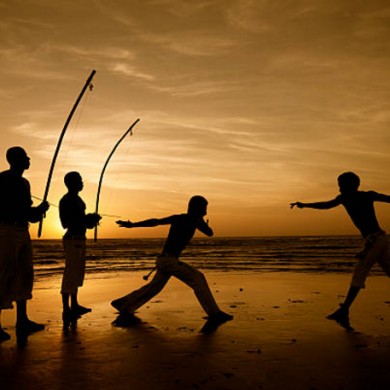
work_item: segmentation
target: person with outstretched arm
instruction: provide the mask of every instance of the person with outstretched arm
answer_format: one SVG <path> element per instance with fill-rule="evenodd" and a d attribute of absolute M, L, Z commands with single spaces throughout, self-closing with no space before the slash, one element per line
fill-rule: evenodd
<path fill-rule="evenodd" d="M 170 230 L 161 255 L 158 256 L 156 263 L 157 272 L 151 282 L 139 289 L 123 297 L 113 301 L 111 305 L 124 315 L 131 315 L 139 308 L 159 293 L 173 275 L 193 289 L 197 298 L 203 309 L 208 315 L 209 321 L 220 324 L 233 319 L 232 316 L 220 310 L 214 298 L 203 273 L 187 264 L 179 260 L 180 255 L 192 238 L 197 230 L 210 237 L 213 236 L 213 232 L 204 218 L 207 214 L 207 200 L 201 196 L 194 196 L 189 201 L 187 213 L 175 215 L 160 219 L 150 219 L 138 222 L 122 221 L 116 221 L 120 227 L 130 228 L 145 227 L 154 227 L 162 225 L 170 225 Z"/>
<path fill-rule="evenodd" d="M 34 277 L 32 244 L 29 233 L 29 223 L 35 223 L 40 221 L 49 207 L 48 202 L 43 202 L 37 207 L 32 206 L 31 192 L 29 181 L 23 177 L 24 171 L 30 168 L 30 159 L 24 149 L 20 147 L 13 147 L 7 150 L 6 157 L 11 169 L 0 172 L 0 311 L 13 308 L 12 302 L 17 301 L 17 314 L 16 331 L 17 337 L 25 338 L 31 333 L 42 330 L 45 326 L 32 321 L 27 317 L 27 300 L 32 298 L 33 283 Z M 10 335 L 2 328 L 0 322 L 0 342 L 10 339 Z"/>
<path fill-rule="evenodd" d="M 291 208 L 295 206 L 299 208 L 309 208 L 321 210 L 327 210 L 342 205 L 346 210 L 352 221 L 361 233 L 364 239 L 364 246 L 361 252 L 356 255 L 357 261 L 348 293 L 345 300 L 335 312 L 326 318 L 334 320 L 343 325 L 349 325 L 349 309 L 361 289 L 365 287 L 365 281 L 373 265 L 377 262 L 390 278 L 390 250 L 386 234 L 380 227 L 376 215 L 374 207 L 374 202 L 381 202 L 390 203 L 390 196 L 378 193 L 374 191 L 359 191 L 360 179 L 354 172 L 345 172 L 338 177 L 338 181 L 340 193 L 337 197 L 332 200 L 323 202 L 309 203 L 295 202 L 290 204 Z"/>

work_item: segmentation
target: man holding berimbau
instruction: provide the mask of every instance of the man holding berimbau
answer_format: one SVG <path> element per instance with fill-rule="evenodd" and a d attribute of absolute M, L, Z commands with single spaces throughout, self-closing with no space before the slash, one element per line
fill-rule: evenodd
<path fill-rule="evenodd" d="M 43 202 L 37 207 L 32 207 L 30 187 L 29 181 L 22 177 L 25 170 L 30 168 L 30 159 L 24 149 L 20 147 L 13 147 L 7 150 L 6 158 L 11 168 L 0 173 L 0 315 L 2 309 L 13 309 L 13 302 L 17 301 L 17 319 L 16 328 L 17 334 L 26 335 L 44 329 L 44 325 L 33 322 L 27 317 L 27 300 L 32 298 L 33 281 L 34 277 L 32 247 L 28 229 L 30 222 L 35 223 L 40 221 L 49 207 L 48 202 Z M 0 322 L 0 342 L 10 339 L 10 335 L 3 330 Z"/>

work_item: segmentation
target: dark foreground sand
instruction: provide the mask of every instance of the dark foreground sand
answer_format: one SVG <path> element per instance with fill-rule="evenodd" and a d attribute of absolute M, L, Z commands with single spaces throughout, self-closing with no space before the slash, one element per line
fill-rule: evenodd
<path fill-rule="evenodd" d="M 191 290 L 173 278 L 164 291 L 138 314 L 143 322 L 131 328 L 116 328 L 110 324 L 115 318 L 115 311 L 108 302 L 144 284 L 141 273 L 89 276 L 80 294 L 80 302 L 91 307 L 93 311 L 79 320 L 76 327 L 64 333 L 62 322 L 58 278 L 36 283 L 34 297 L 29 306 L 30 317 L 47 325 L 46 330 L 30 336 L 24 347 L 16 344 L 14 321 L 15 311 L 3 311 L 3 325 L 7 328 L 13 339 L 0 345 L 0 390 L 17 389 L 138 389 L 318 389 L 388 389 L 390 384 L 390 280 L 384 276 L 370 277 L 366 290 L 359 297 L 351 313 L 351 323 L 356 332 L 347 331 L 324 317 L 334 310 L 348 287 L 349 275 L 280 274 L 237 274 L 216 272 L 206 274 L 221 308 L 235 315 L 234 321 L 224 324 L 214 333 L 205 335 L 199 332 L 205 322 L 204 315 Z"/>

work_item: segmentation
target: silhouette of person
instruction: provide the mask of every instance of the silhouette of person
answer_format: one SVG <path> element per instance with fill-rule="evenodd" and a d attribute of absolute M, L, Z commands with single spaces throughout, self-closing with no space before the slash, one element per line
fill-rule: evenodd
<path fill-rule="evenodd" d="M 17 335 L 26 335 L 44 329 L 44 325 L 31 321 L 27 315 L 27 300 L 32 298 L 33 281 L 34 277 L 32 248 L 29 233 L 29 222 L 35 223 L 40 221 L 49 207 L 48 202 L 42 202 L 38 207 L 32 207 L 32 202 L 29 182 L 23 176 L 24 171 L 30 168 L 30 159 L 24 149 L 20 147 L 13 147 L 7 150 L 6 157 L 11 169 L 0 172 L 0 315 L 2 310 L 13 308 L 12 302 L 17 301 L 17 318 L 16 327 Z M 0 322 L 0 342 L 9 339 L 10 335 L 3 330 Z"/>
<path fill-rule="evenodd" d="M 194 235 L 197 229 L 204 234 L 208 236 L 213 236 L 213 231 L 203 219 L 207 214 L 207 200 L 201 196 L 195 196 L 190 199 L 188 206 L 188 212 L 183 214 L 175 215 L 160 219 L 150 219 L 138 222 L 122 221 L 116 221 L 120 227 L 130 228 L 143 227 L 154 227 L 162 225 L 170 225 L 170 230 L 161 255 L 159 255 L 156 261 L 156 265 L 157 271 L 152 281 L 141 288 L 123 297 L 111 302 L 111 305 L 115 308 L 123 315 L 128 315 L 132 316 L 135 311 L 159 293 L 173 275 L 193 289 L 198 300 L 202 307 L 209 317 L 209 321 L 220 324 L 233 319 L 232 316 L 220 310 L 214 299 L 204 275 L 199 271 L 187 264 L 179 260 L 180 255 Z"/>
<path fill-rule="evenodd" d="M 71 316 L 76 317 L 82 315 L 91 311 L 91 309 L 80 305 L 77 298 L 78 290 L 83 284 L 85 272 L 86 240 L 86 230 L 94 228 L 99 222 L 101 218 L 97 213 L 85 214 L 86 205 L 78 194 L 82 191 L 84 185 L 81 176 L 78 172 L 68 172 L 64 178 L 64 182 L 69 191 L 60 199 L 59 207 L 60 219 L 63 227 L 67 230 L 63 238 L 63 243 L 65 254 L 65 267 L 62 282 L 61 290 L 63 305 L 63 315 L 64 321 L 68 320 Z M 69 305 L 69 295 L 71 298 L 71 308 Z"/>
<path fill-rule="evenodd" d="M 313 203 L 304 203 L 300 202 L 290 203 L 292 209 L 295 205 L 299 208 L 310 208 L 322 210 L 330 209 L 338 206 L 343 205 L 354 224 L 361 233 L 364 239 L 364 246 L 361 252 L 356 255 L 357 260 L 348 294 L 343 304 L 341 304 L 339 309 L 326 318 L 335 320 L 345 327 L 349 327 L 349 309 L 361 289 L 365 287 L 365 281 L 373 265 L 377 262 L 390 278 L 390 250 L 387 237 L 385 233 L 380 227 L 377 220 L 374 207 L 374 202 L 381 202 L 390 203 L 390 196 L 378 193 L 374 191 L 361 191 L 358 189 L 360 185 L 360 179 L 354 172 L 345 172 L 338 177 L 338 182 L 340 193 L 335 199 L 329 201 Z"/>

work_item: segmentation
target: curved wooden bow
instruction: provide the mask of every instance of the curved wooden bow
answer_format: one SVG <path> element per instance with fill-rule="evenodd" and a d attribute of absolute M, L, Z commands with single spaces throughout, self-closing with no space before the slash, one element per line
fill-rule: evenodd
<path fill-rule="evenodd" d="M 90 86 L 92 80 L 97 70 L 93 70 L 87 80 L 73 107 L 66 121 L 57 144 L 57 146 L 54 154 L 49 173 L 45 191 L 43 199 L 44 202 L 47 201 L 51 180 L 55 165 L 57 158 L 62 142 L 64 136 L 68 126 L 78 105 L 84 94 L 88 86 Z M 38 237 L 41 237 L 43 222 L 43 217 L 39 224 Z"/>
<path fill-rule="evenodd" d="M 98 214 L 98 210 L 99 204 L 100 194 L 103 178 L 106 168 L 112 156 L 116 150 L 119 145 L 127 135 L 128 134 L 132 135 L 132 130 L 136 124 L 141 120 L 137 119 L 129 128 L 120 139 L 116 144 L 111 152 L 108 157 L 105 163 L 101 173 L 98 188 L 96 202 L 95 213 Z M 97 240 L 97 235 L 98 225 L 95 226 L 94 235 L 94 242 L 98 241 Z"/>

